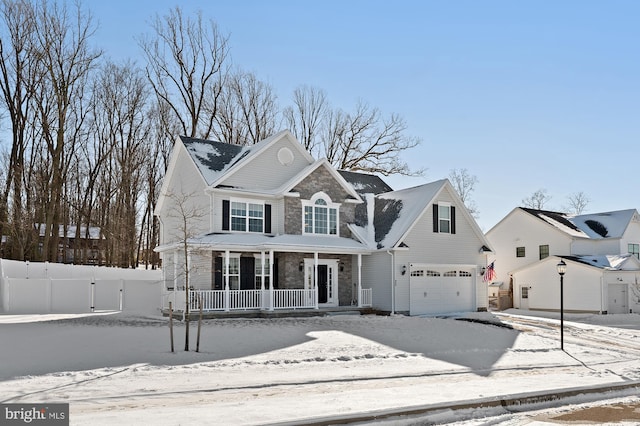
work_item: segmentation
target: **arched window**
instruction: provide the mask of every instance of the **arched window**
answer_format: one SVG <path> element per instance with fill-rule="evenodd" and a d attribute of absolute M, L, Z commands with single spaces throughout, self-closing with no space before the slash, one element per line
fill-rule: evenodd
<path fill-rule="evenodd" d="M 321 192 L 316 194 L 311 200 L 303 200 L 303 234 L 310 234 L 338 235 L 338 222 L 339 204 L 332 203 L 330 198 L 325 194 Z"/>

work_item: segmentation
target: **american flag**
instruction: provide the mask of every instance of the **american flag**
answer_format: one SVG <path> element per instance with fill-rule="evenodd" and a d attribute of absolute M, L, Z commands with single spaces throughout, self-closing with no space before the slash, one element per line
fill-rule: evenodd
<path fill-rule="evenodd" d="M 495 270 L 494 267 L 494 262 L 490 263 L 487 268 L 483 277 L 483 281 L 486 282 L 490 282 L 494 280 L 496 276 Z"/>

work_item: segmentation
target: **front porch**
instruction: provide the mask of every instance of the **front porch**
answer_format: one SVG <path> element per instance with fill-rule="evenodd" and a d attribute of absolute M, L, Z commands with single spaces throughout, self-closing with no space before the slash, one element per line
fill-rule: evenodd
<path fill-rule="evenodd" d="M 188 297 L 189 303 L 188 312 L 198 312 L 201 306 L 203 312 L 234 312 L 249 311 L 258 312 L 262 311 L 311 310 L 325 309 L 327 308 L 318 304 L 318 287 L 311 289 L 263 289 L 233 290 L 229 289 L 221 290 L 210 290 L 190 289 Z M 187 311 L 186 301 L 187 297 L 185 290 L 164 292 L 162 299 L 162 310 L 168 312 L 170 304 L 173 311 Z M 356 304 L 349 306 L 341 306 L 342 309 L 370 308 L 372 304 L 372 289 L 360 289 L 360 293 Z"/>

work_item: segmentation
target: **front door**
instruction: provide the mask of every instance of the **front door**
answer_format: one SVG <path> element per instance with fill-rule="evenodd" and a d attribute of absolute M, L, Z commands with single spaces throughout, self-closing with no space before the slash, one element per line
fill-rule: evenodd
<path fill-rule="evenodd" d="M 529 295 L 528 297 L 529 287 L 527 286 L 521 286 L 520 289 L 520 304 L 519 308 L 524 310 L 528 310 L 529 308 Z"/>
<path fill-rule="evenodd" d="M 319 306 L 338 306 L 339 302 L 338 297 L 338 282 L 337 278 L 338 264 L 338 260 L 328 259 L 318 259 L 317 274 L 317 280 L 318 302 Z M 305 259 L 305 288 L 310 289 L 314 288 L 314 259 Z"/>

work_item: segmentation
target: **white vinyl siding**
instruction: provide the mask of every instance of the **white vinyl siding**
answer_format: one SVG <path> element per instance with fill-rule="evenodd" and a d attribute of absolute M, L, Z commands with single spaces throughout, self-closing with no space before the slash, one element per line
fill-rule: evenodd
<path fill-rule="evenodd" d="M 298 150 L 287 139 L 283 139 L 274 144 L 259 155 L 254 158 L 241 169 L 234 173 L 222 182 L 225 186 L 241 188 L 249 188 L 253 190 L 271 190 L 279 188 L 288 182 L 310 164 L 307 161 Z M 293 163 L 285 166 L 280 163 L 277 155 L 279 150 L 284 147 L 288 147 L 294 155 Z"/>
<path fill-rule="evenodd" d="M 179 144 L 180 148 L 171 181 L 168 186 L 162 210 L 159 217 L 162 225 L 160 243 L 164 244 L 184 240 L 184 231 L 179 224 L 182 220 L 176 202 L 184 203 L 183 210 L 197 212 L 197 217 L 191 218 L 188 233 L 192 235 L 208 232 L 210 228 L 210 198 L 205 192 L 206 185 L 185 149 Z"/>

